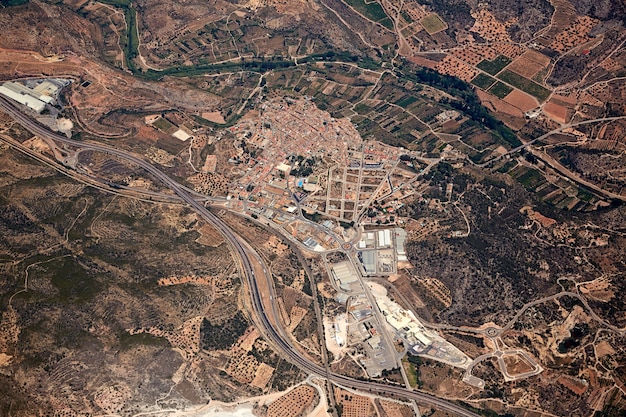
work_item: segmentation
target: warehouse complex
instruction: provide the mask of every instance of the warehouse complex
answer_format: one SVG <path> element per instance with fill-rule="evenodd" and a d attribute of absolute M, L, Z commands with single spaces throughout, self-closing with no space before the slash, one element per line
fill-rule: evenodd
<path fill-rule="evenodd" d="M 40 82 L 32 88 L 19 83 L 10 81 L 3 83 L 0 87 L 0 94 L 25 106 L 38 113 L 42 113 L 47 104 L 54 104 L 56 95 L 60 91 L 60 86 L 49 80 L 45 80 Z"/>
<path fill-rule="evenodd" d="M 363 274 L 367 276 L 380 275 L 391 275 L 397 273 L 397 262 L 406 262 L 407 260 L 404 244 L 406 237 L 406 232 L 399 227 L 394 229 L 383 229 L 366 231 L 362 233 L 359 240 L 356 245 L 357 255 Z"/>

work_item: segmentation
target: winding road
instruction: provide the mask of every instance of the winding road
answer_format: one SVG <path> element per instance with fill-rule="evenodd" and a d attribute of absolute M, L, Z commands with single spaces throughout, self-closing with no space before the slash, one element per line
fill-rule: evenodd
<path fill-rule="evenodd" d="M 272 279 L 267 273 L 259 274 L 260 270 L 267 271 L 266 266 L 256 251 L 239 236 L 234 233 L 227 224 L 209 210 L 181 185 L 147 161 L 126 151 L 117 149 L 100 143 L 77 141 L 52 133 L 20 112 L 7 100 L 0 96 L 0 108 L 33 134 L 42 138 L 78 148 L 82 151 L 91 150 L 117 156 L 142 168 L 169 188 L 202 218 L 219 230 L 239 258 L 241 271 L 248 287 L 256 325 L 267 340 L 285 357 L 304 372 L 326 378 L 336 384 L 358 390 L 372 392 L 417 401 L 418 403 L 434 407 L 462 417 L 478 417 L 478 415 L 459 405 L 423 392 L 409 390 L 403 387 L 386 385 L 354 379 L 343 375 L 328 372 L 323 366 L 311 361 L 300 353 L 282 327 L 274 303 L 268 309 L 263 302 L 259 285 L 262 279 L 270 290 L 270 299 L 274 299 Z M 272 322 L 277 323 L 275 327 Z"/>

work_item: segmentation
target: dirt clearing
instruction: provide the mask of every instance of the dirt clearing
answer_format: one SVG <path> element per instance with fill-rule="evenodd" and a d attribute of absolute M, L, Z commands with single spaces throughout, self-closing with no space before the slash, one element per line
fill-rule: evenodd
<path fill-rule="evenodd" d="M 509 94 L 504 98 L 504 101 L 518 108 L 523 112 L 529 111 L 539 106 L 538 101 L 534 97 L 519 90 L 515 89 Z"/>

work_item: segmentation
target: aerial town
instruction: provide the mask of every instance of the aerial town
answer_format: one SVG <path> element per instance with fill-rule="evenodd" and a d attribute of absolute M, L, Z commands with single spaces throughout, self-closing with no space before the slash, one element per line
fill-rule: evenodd
<path fill-rule="evenodd" d="M 626 408 L 626 264 L 626 7 L 623 1 L 540 0 L 475 2 L 467 0 L 185 0 L 0 0 L 0 417 L 146 417 L 622 417 Z"/>

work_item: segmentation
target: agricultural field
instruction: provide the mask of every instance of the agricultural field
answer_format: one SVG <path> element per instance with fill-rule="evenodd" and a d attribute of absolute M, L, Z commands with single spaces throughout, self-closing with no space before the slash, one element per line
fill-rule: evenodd
<path fill-rule="evenodd" d="M 499 79 L 535 97 L 542 102 L 546 100 L 550 96 L 551 92 L 544 87 L 520 75 L 515 73 L 508 70 L 505 70 L 498 75 Z"/>
<path fill-rule="evenodd" d="M 545 181 L 544 176 L 538 171 L 532 168 L 524 167 L 521 166 L 508 173 L 519 182 L 526 188 L 531 190 L 536 188 Z"/>
<path fill-rule="evenodd" d="M 447 25 L 437 14 L 433 13 L 421 19 L 420 23 L 429 34 L 432 35 L 441 31 L 447 29 Z"/>
<path fill-rule="evenodd" d="M 504 98 L 504 101 L 518 108 L 523 112 L 527 112 L 534 109 L 538 107 L 539 103 L 535 98 L 519 90 L 515 89 Z"/>
<path fill-rule="evenodd" d="M 152 127 L 153 126 L 157 129 L 165 133 L 170 134 L 174 132 L 178 129 L 178 127 L 165 118 L 161 117 L 160 117 L 152 123 Z"/>
<path fill-rule="evenodd" d="M 495 79 L 485 74 L 481 73 L 480 72 L 470 83 L 484 90 L 488 90 L 496 81 Z"/>
<path fill-rule="evenodd" d="M 304 411 L 312 406 L 317 393 L 315 389 L 310 386 L 302 385 L 292 390 L 273 402 L 268 406 L 267 415 L 269 417 L 300 417 Z"/>
<path fill-rule="evenodd" d="M 466 82 L 469 82 L 476 77 L 479 73 L 477 69 L 470 65 L 458 59 L 448 55 L 441 62 L 434 67 L 438 72 L 456 77 Z"/>
<path fill-rule="evenodd" d="M 499 81 L 498 81 L 487 91 L 492 94 L 501 99 L 505 98 L 507 95 L 513 91 L 513 89 L 509 86 Z"/>
<path fill-rule="evenodd" d="M 511 63 L 511 59 L 503 55 L 500 55 L 492 60 L 484 60 L 480 62 L 477 66 L 477 68 L 481 69 L 486 72 L 492 75 L 496 75 L 509 64 Z"/>
<path fill-rule="evenodd" d="M 358 12 L 370 20 L 374 22 L 379 23 L 389 29 L 393 29 L 393 24 L 385 12 L 382 7 L 377 1 L 355 0 L 342 0 L 352 7 Z"/>
<path fill-rule="evenodd" d="M 537 74 L 543 71 L 550 63 L 550 58 L 547 56 L 533 50 L 528 50 L 506 67 L 506 69 L 514 72 L 526 78 L 531 79 Z"/>

